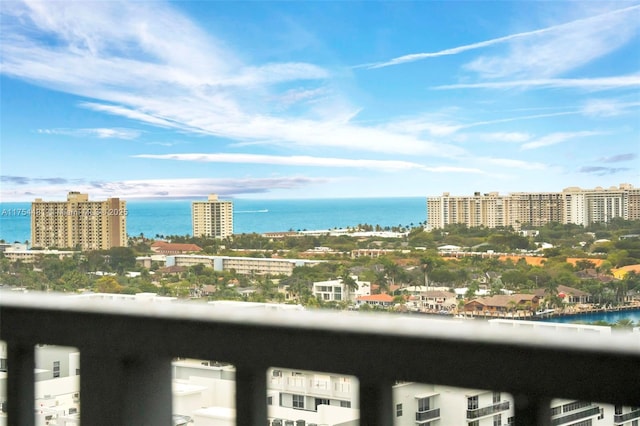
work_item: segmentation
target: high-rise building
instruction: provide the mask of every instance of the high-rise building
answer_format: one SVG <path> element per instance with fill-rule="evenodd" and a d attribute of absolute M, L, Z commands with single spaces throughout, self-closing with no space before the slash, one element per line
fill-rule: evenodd
<path fill-rule="evenodd" d="M 76 248 L 83 250 L 102 250 L 127 245 L 126 219 L 127 215 L 126 202 L 117 198 L 109 198 L 105 201 L 88 201 L 88 194 L 82 194 L 78 192 L 68 192 L 67 201 L 44 201 L 38 197 L 32 204 L 31 213 L 31 238 L 32 246 L 39 247 Z"/>
<path fill-rule="evenodd" d="M 224 238 L 233 235 L 233 203 L 230 201 L 225 201 L 219 200 L 217 194 L 210 194 L 207 201 L 194 201 L 192 204 L 192 215 L 193 237 L 205 237 Z"/>
<path fill-rule="evenodd" d="M 440 197 L 427 197 L 427 229 L 438 229 L 450 224 L 463 224 L 469 227 L 485 226 L 490 228 L 510 226 L 517 230 L 526 225 L 541 226 L 551 222 L 566 224 L 575 224 L 587 226 L 593 223 L 608 223 L 614 218 L 621 218 L 627 220 L 640 220 L 640 190 L 629 184 L 622 184 L 618 187 L 587 189 L 575 187 L 566 188 L 562 192 L 534 193 L 519 192 L 501 196 L 496 192 L 482 194 L 477 192 L 472 196 L 451 196 L 447 191 Z"/>

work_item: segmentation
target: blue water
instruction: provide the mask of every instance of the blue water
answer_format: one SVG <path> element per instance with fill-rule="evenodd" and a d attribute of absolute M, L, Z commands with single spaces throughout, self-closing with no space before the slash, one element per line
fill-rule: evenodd
<path fill-rule="evenodd" d="M 418 225 L 426 220 L 426 197 L 412 197 L 406 198 L 311 199 L 303 200 L 262 200 L 234 199 L 234 233 L 258 233 L 294 230 L 318 230 L 347 227 L 365 223 L 373 225 L 390 226 L 401 226 Z M 191 201 L 127 201 L 127 233 L 133 236 L 143 233 L 147 238 L 157 235 L 183 235 L 192 233 L 191 216 Z M 18 241 L 23 242 L 30 239 L 30 219 L 28 212 L 32 203 L 4 203 L 0 204 L 0 238 L 8 242 Z"/>
<path fill-rule="evenodd" d="M 597 321 L 605 321 L 609 323 L 614 323 L 622 319 L 628 319 L 634 321 L 634 323 L 640 323 L 640 309 L 638 310 L 631 310 L 612 312 L 604 312 L 575 315 L 551 318 L 549 319 L 544 319 L 545 322 L 566 323 L 574 323 L 578 322 L 591 323 Z"/>

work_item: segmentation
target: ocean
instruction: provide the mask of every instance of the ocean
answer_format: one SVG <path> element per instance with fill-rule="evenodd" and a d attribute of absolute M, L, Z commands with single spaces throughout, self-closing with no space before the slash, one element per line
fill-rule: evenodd
<path fill-rule="evenodd" d="M 305 230 L 320 230 L 351 227 L 361 224 L 388 226 L 415 226 L 426 221 L 426 197 L 403 198 L 312 199 L 288 200 L 267 200 L 233 199 L 234 209 L 234 234 L 257 233 Z M 143 234 L 147 237 L 154 237 L 158 235 L 184 235 L 192 233 L 191 214 L 191 201 L 180 200 L 160 201 L 135 201 L 127 201 L 127 233 L 131 236 Z M 32 204 L 28 202 L 18 203 L 0 202 L 0 239 L 10 242 L 30 240 L 30 220 L 29 211 Z"/>

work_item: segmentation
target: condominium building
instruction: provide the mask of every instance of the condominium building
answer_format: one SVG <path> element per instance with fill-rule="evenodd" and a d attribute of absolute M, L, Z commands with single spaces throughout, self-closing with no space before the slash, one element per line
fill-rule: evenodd
<path fill-rule="evenodd" d="M 224 238 L 233 235 L 233 203 L 230 201 L 225 201 L 219 200 L 217 194 L 210 194 L 207 201 L 194 201 L 192 204 L 192 215 L 193 237 L 204 237 Z"/>
<path fill-rule="evenodd" d="M 235 273 L 245 275 L 282 275 L 289 276 L 292 274 L 295 267 L 316 265 L 322 262 L 318 260 L 279 258 L 258 258 L 242 257 L 222 256 L 188 255 L 180 255 L 166 256 L 166 266 L 181 266 L 188 267 L 200 264 L 206 267 L 210 267 L 217 271 L 235 271 Z"/>
<path fill-rule="evenodd" d="M 629 184 L 622 184 L 618 187 L 586 189 L 575 187 L 566 188 L 562 192 L 534 193 L 519 192 L 501 195 L 496 192 L 482 194 L 478 191 L 472 196 L 452 196 L 446 191 L 441 197 L 427 197 L 427 229 L 441 228 L 451 224 L 463 224 L 469 227 L 482 226 L 492 228 L 510 226 L 519 231 L 523 225 L 540 226 L 553 222 L 565 224 L 569 223 L 587 226 L 593 223 L 606 223 L 615 218 L 630 220 L 640 220 L 640 190 Z"/>
<path fill-rule="evenodd" d="M 88 195 L 77 192 L 69 192 L 66 201 L 44 201 L 38 197 L 32 204 L 31 213 L 31 242 L 34 247 L 78 248 L 84 250 L 102 250 L 127 245 L 126 219 L 127 215 L 126 202 L 117 198 L 109 198 L 105 201 L 89 201 Z"/>

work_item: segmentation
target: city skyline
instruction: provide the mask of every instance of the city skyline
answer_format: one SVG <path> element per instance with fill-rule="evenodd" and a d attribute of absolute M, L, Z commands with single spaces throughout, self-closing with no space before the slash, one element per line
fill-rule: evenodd
<path fill-rule="evenodd" d="M 197 199 L 214 192 L 225 198 L 312 198 L 426 196 L 449 192 L 462 195 L 475 191 L 524 192 L 560 191 L 566 187 L 610 187 L 626 181 L 638 187 L 640 128 L 640 2 L 468 2 L 370 2 L 81 2 L 49 3 L 8 1 L 0 11 L 2 28 L 1 95 L 2 201 L 31 201 L 35 198 L 63 199 L 71 189 L 91 193 L 94 198 L 120 197 L 129 200 L 160 198 Z"/>

